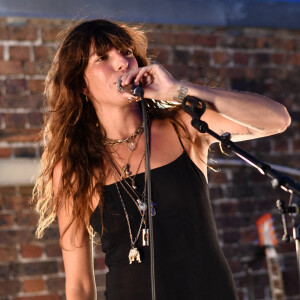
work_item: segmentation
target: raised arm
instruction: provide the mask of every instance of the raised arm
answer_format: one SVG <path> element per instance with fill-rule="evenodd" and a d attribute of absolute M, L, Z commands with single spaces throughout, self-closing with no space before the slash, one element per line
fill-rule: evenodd
<path fill-rule="evenodd" d="M 132 81 L 144 83 L 145 97 L 149 98 L 180 102 L 188 95 L 197 97 L 203 100 L 208 104 L 208 108 L 203 116 L 203 120 L 207 122 L 210 128 L 214 131 L 220 134 L 227 132 L 231 133 L 234 141 L 238 141 L 256 138 L 270 135 L 284 131 L 290 123 L 290 117 L 285 107 L 279 103 L 273 100 L 261 95 L 251 93 L 226 90 L 201 86 L 187 82 L 183 82 L 176 80 L 160 65 L 151 65 L 136 70 L 132 70 L 123 76 L 122 84 L 126 85 Z M 182 114 L 183 119 L 190 120 L 189 116 L 186 117 Z M 210 138 L 210 142 L 214 142 L 214 138 Z"/>
<path fill-rule="evenodd" d="M 75 231 L 75 224 L 73 223 L 63 236 L 61 241 L 63 260 L 66 278 L 65 287 L 67 300 L 96 300 L 96 288 L 94 276 L 93 262 L 92 243 L 87 231 L 83 226 L 78 229 L 80 230 Z M 61 204 L 58 213 L 58 221 L 60 234 L 62 235 L 71 218 L 70 214 L 72 210 L 72 206 L 68 204 L 66 206 L 67 199 L 64 199 Z M 53 180 L 54 192 L 57 192 L 61 175 L 61 164 L 59 164 L 54 168 Z"/>

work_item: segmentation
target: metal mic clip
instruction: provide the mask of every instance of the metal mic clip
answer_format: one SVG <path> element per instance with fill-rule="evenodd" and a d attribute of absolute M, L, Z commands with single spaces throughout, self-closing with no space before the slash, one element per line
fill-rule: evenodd
<path fill-rule="evenodd" d="M 121 87 L 121 84 L 122 76 L 120 76 L 116 83 L 118 91 L 121 93 L 124 93 L 125 89 L 122 85 Z"/>
<path fill-rule="evenodd" d="M 118 91 L 121 93 L 128 92 L 135 96 L 139 98 L 142 98 L 144 94 L 143 88 L 138 85 L 132 84 L 127 85 L 127 86 L 121 86 L 122 76 L 120 76 L 116 83 Z"/>

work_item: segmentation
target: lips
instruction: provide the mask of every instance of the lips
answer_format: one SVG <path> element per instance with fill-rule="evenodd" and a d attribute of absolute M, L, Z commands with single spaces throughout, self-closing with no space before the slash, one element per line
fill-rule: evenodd
<path fill-rule="evenodd" d="M 124 87 L 121 86 L 121 84 L 122 76 L 120 76 L 116 83 L 118 91 L 121 93 L 123 93 L 125 91 Z"/>

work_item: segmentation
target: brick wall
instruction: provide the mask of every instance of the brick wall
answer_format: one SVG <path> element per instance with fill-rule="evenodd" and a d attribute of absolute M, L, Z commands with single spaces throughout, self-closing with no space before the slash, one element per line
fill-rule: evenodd
<path fill-rule="evenodd" d="M 0 179 L 0 281 L 0 299 L 12 300 L 18 299 L 49 300 L 64 299 L 64 273 L 58 239 L 57 223 L 51 226 L 43 240 L 36 240 L 33 234 L 37 217 L 28 204 L 32 187 L 30 180 L 12 180 L 25 173 L 22 162 L 26 161 L 26 168 L 32 165 L 39 159 L 42 147 L 38 135 L 42 121 L 42 94 L 44 78 L 56 49 L 55 36 L 65 25 L 67 21 L 14 18 L 0 18 Z M 266 162 L 282 166 L 299 181 L 300 155 L 300 104 L 299 100 L 300 84 L 300 30 L 292 30 L 252 28 L 232 28 L 154 25 L 149 27 L 150 54 L 156 55 L 159 62 L 165 65 L 174 77 L 203 83 L 208 77 L 216 86 L 250 91 L 267 95 L 286 105 L 293 118 L 292 126 L 283 134 L 249 142 L 242 142 L 241 146 Z M 288 200 L 287 194 L 273 191 L 269 181 L 252 168 L 240 165 L 235 157 L 230 157 L 230 163 L 221 156 L 217 147 L 213 147 L 211 156 L 216 159 L 223 158 L 218 164 L 222 172 L 210 173 L 211 196 L 222 247 L 234 274 L 241 299 L 248 300 L 247 280 L 241 259 L 254 257 L 257 249 L 256 218 L 267 212 L 272 212 L 278 237 L 282 236 L 282 225 L 275 204 L 277 198 Z M 288 299 L 300 299 L 297 289 L 297 270 L 294 243 L 284 244 L 280 242 L 278 248 L 286 291 Z M 265 259 L 261 257 L 252 264 L 256 299 L 271 299 Z M 98 246 L 95 246 L 95 266 L 99 295 L 99 299 L 103 299 L 105 268 L 103 255 Z M 2 167 L 4 162 L 9 165 L 20 162 L 19 167 Z"/>

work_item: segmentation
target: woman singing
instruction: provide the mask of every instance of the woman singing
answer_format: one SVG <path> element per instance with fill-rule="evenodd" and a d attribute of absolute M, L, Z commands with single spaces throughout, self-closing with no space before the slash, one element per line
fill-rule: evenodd
<path fill-rule="evenodd" d="M 207 179 L 207 163 L 208 147 L 217 140 L 206 134 L 200 133 L 190 125 L 191 117 L 182 110 L 181 103 L 185 96 L 194 96 L 205 101 L 208 107 L 202 118 L 216 133 L 231 132 L 233 142 L 252 139 L 283 132 L 290 123 L 290 118 L 284 106 L 263 96 L 249 93 L 230 91 L 202 86 L 177 80 L 160 65 L 150 64 L 146 57 L 147 39 L 140 29 L 124 24 L 102 20 L 84 21 L 67 31 L 46 79 L 45 93 L 49 110 L 46 114 L 44 130 L 45 150 L 42 157 L 42 172 L 36 183 L 34 195 L 40 218 L 37 234 L 40 238 L 47 227 L 57 218 L 60 232 L 66 279 L 66 295 L 68 300 L 97 299 L 93 267 L 92 238 L 95 233 L 99 234 L 108 270 L 106 277 L 106 299 L 111 300 L 151 300 L 150 269 L 150 258 L 147 236 L 148 224 L 145 161 L 144 127 L 139 99 L 128 92 L 121 93 L 119 90 L 133 83 L 143 88 L 147 106 L 150 150 L 151 186 L 153 201 L 153 229 L 155 245 L 156 295 L 157 300 L 221 300 L 237 299 L 235 287 L 231 273 L 220 247 L 209 198 Z"/>

